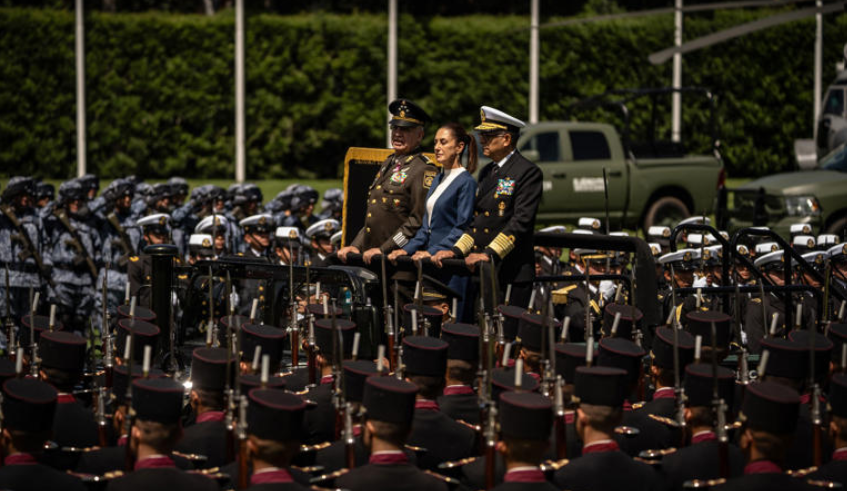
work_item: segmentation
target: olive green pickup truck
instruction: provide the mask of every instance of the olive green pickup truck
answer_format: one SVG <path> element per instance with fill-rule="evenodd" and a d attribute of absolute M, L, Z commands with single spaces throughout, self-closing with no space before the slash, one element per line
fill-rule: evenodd
<path fill-rule="evenodd" d="M 679 221 L 692 215 L 712 212 L 718 191 L 724 184 L 724 169 L 719 155 L 685 155 L 677 145 L 624 146 L 614 125 L 584 122 L 545 122 L 526 126 L 519 139 L 518 148 L 522 154 L 537 164 L 544 171 L 543 196 L 537 217 L 540 223 L 576 222 L 580 216 L 591 216 L 603 219 L 605 215 L 604 168 L 608 184 L 609 215 L 613 230 L 621 224 L 624 228 L 645 230 L 654 225 L 675 226 Z"/>

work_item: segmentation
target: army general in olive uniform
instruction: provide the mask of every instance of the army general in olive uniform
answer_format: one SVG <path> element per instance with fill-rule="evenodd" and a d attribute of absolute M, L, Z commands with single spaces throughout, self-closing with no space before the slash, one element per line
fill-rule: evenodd
<path fill-rule="evenodd" d="M 365 262 L 370 263 L 371 258 L 377 254 L 387 253 L 397 248 L 405 246 L 421 226 L 425 208 L 426 195 L 437 172 L 435 165 L 423 155 L 420 146 L 424 133 L 424 126 L 430 119 L 424 110 L 409 100 L 395 100 L 388 107 L 393 116 L 390 122 L 392 147 L 396 150 L 381 166 L 369 189 L 366 215 L 364 225 L 350 245 L 341 249 L 338 254 L 344 262 L 348 253 L 363 253 Z"/>

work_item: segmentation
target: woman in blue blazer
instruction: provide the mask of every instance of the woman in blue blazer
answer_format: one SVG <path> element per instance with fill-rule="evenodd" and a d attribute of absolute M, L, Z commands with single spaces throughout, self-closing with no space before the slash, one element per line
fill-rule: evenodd
<path fill-rule="evenodd" d="M 459 123 L 448 123 L 439 128 L 436 134 L 434 147 L 436 159 L 441 165 L 442 171 L 434 178 L 426 199 L 426 210 L 422 220 L 422 225 L 406 246 L 391 253 L 388 258 L 394 262 L 398 256 L 412 255 L 413 259 L 418 260 L 429 257 L 438 251 L 451 249 L 472 221 L 477 184 L 472 175 L 477 165 L 477 146 L 473 137 Z M 452 277 L 447 285 L 464 296 L 468 278 Z M 462 154 L 468 152 L 467 169 L 462 164 Z M 459 313 L 463 310 L 460 304 Z"/>

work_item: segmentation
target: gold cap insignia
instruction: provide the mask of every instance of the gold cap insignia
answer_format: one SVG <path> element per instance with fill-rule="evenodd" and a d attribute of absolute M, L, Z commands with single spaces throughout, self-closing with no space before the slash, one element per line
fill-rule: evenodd
<path fill-rule="evenodd" d="M 266 217 L 265 216 L 261 216 L 258 221 L 258 224 L 263 225 L 265 225 L 267 221 Z"/>
<path fill-rule="evenodd" d="M 671 233 L 670 229 L 669 228 L 665 228 L 662 233 L 663 237 L 669 237 Z"/>
<path fill-rule="evenodd" d="M 296 239 L 298 235 L 296 230 L 291 230 L 289 233 L 289 238 L 292 239 Z"/>
<path fill-rule="evenodd" d="M 159 220 L 159 224 L 163 226 L 166 225 L 167 221 L 167 219 L 165 216 L 161 216 Z"/>
<path fill-rule="evenodd" d="M 211 247 L 211 243 L 210 239 L 206 238 L 204 238 L 201 245 L 202 247 L 207 248 Z"/>
<path fill-rule="evenodd" d="M 814 248 L 815 244 L 815 242 L 814 240 L 810 238 L 807 242 L 807 247 L 812 248 Z"/>
<path fill-rule="evenodd" d="M 325 229 L 325 230 L 329 231 L 332 230 L 333 226 L 331 222 L 327 222 L 324 227 Z"/>
<path fill-rule="evenodd" d="M 683 261 L 687 262 L 691 261 L 692 257 L 690 252 L 685 252 L 683 257 Z"/>

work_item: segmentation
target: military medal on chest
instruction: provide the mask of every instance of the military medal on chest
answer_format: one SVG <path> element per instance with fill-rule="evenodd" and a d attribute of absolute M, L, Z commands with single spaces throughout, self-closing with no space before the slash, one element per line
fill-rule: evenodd
<path fill-rule="evenodd" d="M 504 212 L 506 208 L 506 204 L 505 201 L 500 201 L 498 205 L 498 210 L 499 208 L 498 215 L 498 216 L 502 217 L 504 216 Z"/>

